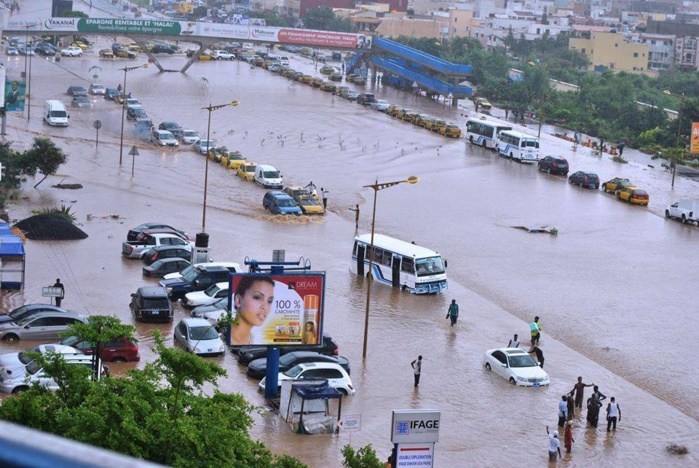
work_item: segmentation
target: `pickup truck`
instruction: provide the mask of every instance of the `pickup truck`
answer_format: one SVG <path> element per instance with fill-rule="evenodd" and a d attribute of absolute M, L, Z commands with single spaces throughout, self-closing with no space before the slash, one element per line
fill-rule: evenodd
<path fill-rule="evenodd" d="M 161 280 L 160 285 L 166 289 L 171 300 L 175 301 L 184 298 L 185 294 L 195 291 L 201 291 L 216 283 L 230 281 L 231 273 L 229 269 L 221 266 L 214 266 L 210 267 L 196 267 L 192 269 L 180 278 Z"/>
<path fill-rule="evenodd" d="M 122 245 L 122 256 L 134 259 L 141 259 L 146 251 L 147 250 L 155 246 L 165 245 L 182 246 L 191 252 L 192 248 L 192 243 L 184 239 L 179 235 L 171 233 L 155 233 L 153 234 L 148 234 L 141 237 L 141 240 L 133 241 L 125 241 Z"/>

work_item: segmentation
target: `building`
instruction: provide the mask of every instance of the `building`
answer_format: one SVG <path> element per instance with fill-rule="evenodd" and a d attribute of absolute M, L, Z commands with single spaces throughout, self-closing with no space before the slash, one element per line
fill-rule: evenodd
<path fill-rule="evenodd" d="M 590 62 L 590 69 L 601 71 L 608 69 L 616 72 L 623 71 L 634 73 L 647 73 L 648 60 L 650 49 L 649 45 L 631 42 L 621 34 L 609 32 L 590 32 L 589 37 L 570 38 L 569 43 L 570 50 L 577 50 L 585 55 Z"/>
<path fill-rule="evenodd" d="M 639 34 L 637 42 L 648 45 L 649 49 L 648 62 L 647 66 L 648 70 L 657 71 L 669 70 L 674 62 L 674 41 L 675 37 L 670 35 L 646 34 Z"/>

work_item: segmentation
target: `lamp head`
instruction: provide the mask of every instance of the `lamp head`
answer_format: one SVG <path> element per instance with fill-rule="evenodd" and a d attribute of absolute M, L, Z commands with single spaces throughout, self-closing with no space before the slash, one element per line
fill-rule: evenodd
<path fill-rule="evenodd" d="M 239 101 L 235 100 L 231 101 L 230 105 L 233 107 L 235 107 L 239 105 Z"/>
<path fill-rule="evenodd" d="M 668 90 L 663 90 L 663 93 L 667 95 L 672 95 L 672 93 Z"/>
<path fill-rule="evenodd" d="M 404 181 L 409 184 L 414 184 L 419 182 L 421 180 L 417 177 L 415 176 L 411 176 Z"/>

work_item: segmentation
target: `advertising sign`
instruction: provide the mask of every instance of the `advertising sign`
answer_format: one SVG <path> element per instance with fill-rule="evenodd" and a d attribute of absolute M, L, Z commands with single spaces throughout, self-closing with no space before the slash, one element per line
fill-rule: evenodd
<path fill-rule="evenodd" d="M 692 122 L 691 130 L 690 149 L 690 154 L 699 154 L 699 122 Z"/>
<path fill-rule="evenodd" d="M 231 326 L 230 345 L 257 345 L 274 346 L 319 345 L 322 339 L 325 272 L 310 272 L 302 274 L 237 274 L 232 276 L 230 288 L 234 321 Z"/>
<path fill-rule="evenodd" d="M 345 415 L 338 423 L 338 425 L 343 432 L 356 432 L 361 430 L 361 414 L 353 414 L 349 415 Z"/>
<path fill-rule="evenodd" d="M 441 413 L 437 410 L 393 410 L 392 417 L 392 427 L 391 440 L 394 444 L 405 443 L 433 443 L 438 441 L 440 420 Z"/>
<path fill-rule="evenodd" d="M 23 112 L 25 106 L 26 84 L 24 80 L 13 80 L 6 77 L 5 81 L 4 102 L 6 111 L 10 112 L 11 111 Z"/>
<path fill-rule="evenodd" d="M 114 19 L 108 18 L 80 18 L 78 22 L 78 31 L 85 33 L 116 33 L 114 32 L 123 33 L 144 34 L 157 35 L 180 35 L 180 22 L 176 21 L 146 20 Z"/>
<path fill-rule="evenodd" d="M 418 467 L 429 468 L 433 467 L 434 461 L 434 443 L 426 443 L 424 444 L 398 444 L 397 453 L 396 468 L 413 468 Z"/>
<path fill-rule="evenodd" d="M 5 91 L 6 69 L 2 66 L 0 66 L 0 108 L 4 107 L 5 103 Z"/>

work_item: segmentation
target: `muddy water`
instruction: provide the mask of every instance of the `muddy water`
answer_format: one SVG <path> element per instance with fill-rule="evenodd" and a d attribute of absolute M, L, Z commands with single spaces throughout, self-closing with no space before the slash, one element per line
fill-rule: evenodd
<path fill-rule="evenodd" d="M 698 183 L 680 178 L 671 192 L 669 176 L 653 161 L 626 149 L 630 164 L 619 165 L 581 149 L 574 154 L 569 145 L 543 133 L 543 154 L 564 154 L 574 170 L 595 170 L 603 181 L 615 176 L 628 177 L 651 193 L 651 207 L 631 207 L 601 193 L 569 186 L 563 178 L 537 173 L 536 168 L 499 159 L 494 153 L 438 136 L 238 61 L 195 64 L 186 75 L 159 72 L 153 67 L 128 73 L 128 90 L 141 101 L 155 123 L 168 119 L 205 133 L 207 114 L 200 107 L 239 99 L 240 107 L 217 110 L 212 116 L 212 137 L 256 162 L 273 164 L 282 171 L 287 184 L 304 185 L 310 181 L 330 190 L 327 217 L 282 219 L 268 215 L 262 208 L 263 190 L 240 180 L 216 164 L 209 165 L 207 225 L 215 260 L 269 259 L 273 249 L 286 248 L 287 259 L 309 258 L 314 268 L 327 271 L 326 329 L 350 360 L 357 396 L 343 399 L 343 414 L 362 414 L 362 430 L 351 437 L 354 446 L 372 443 L 382 457 L 388 453 L 391 408 L 436 408 L 442 411 L 441 439 L 436 448 L 436 466 L 543 464 L 547 445 L 545 425 L 555 426 L 557 402 L 580 375 L 620 402 L 624 416 L 616 434 L 585 428 L 583 417 L 576 420 L 572 465 L 640 465 L 697 464 L 699 380 L 690 359 L 681 358 L 696 340 L 696 261 L 697 229 L 662 219 L 663 207 L 681 197 L 699 197 Z M 29 180 L 10 215 L 21 220 L 34 208 L 70 204 L 89 239 L 75 242 L 28 242 L 27 286 L 23 293 L 4 295 L 5 307 L 40 300 L 41 287 L 60 277 L 66 285 L 65 307 L 97 314 L 114 314 L 129 322 L 129 294 L 144 283 L 139 262 L 120 258 L 120 246 L 129 228 L 144 221 L 163 220 L 195 234 L 201 228 L 205 159 L 186 148 L 163 151 L 135 138 L 127 122 L 121 167 L 119 163 L 120 110 L 112 103 L 95 98 L 93 110 L 72 110 L 68 129 L 51 129 L 40 122 L 43 100 L 55 97 L 67 102 L 65 91 L 70 84 L 84 84 L 96 71 L 105 85 L 114 86 L 124 79 L 119 67 L 141 63 L 104 61 L 91 54 L 81 59 L 33 60 L 32 120 L 9 117 L 8 139 L 25 148 L 35 135 L 50 133 L 69 155 L 68 164 L 34 191 Z M 372 291 L 369 355 L 364 364 L 361 359 L 366 284 L 348 272 L 354 227 L 352 206 L 361 205 L 360 233 L 369 231 L 372 193 L 361 186 L 374 182 L 404 179 L 414 174 L 422 179 L 418 185 L 401 185 L 379 193 L 376 231 L 435 248 L 449 260 L 449 291 L 441 296 L 417 297 L 377 285 Z M 514 332 L 525 338 L 533 315 L 542 316 L 542 346 L 552 383 L 548 389 L 515 389 L 480 367 L 484 350 L 505 345 Z M 302 437 L 292 433 L 275 413 L 262 412 L 252 432 L 276 451 L 292 454 L 312 466 L 337 466 L 349 435 Z M 218 360 L 230 373 L 219 385 L 223 390 L 241 392 L 254 403 L 265 406 L 255 384 L 229 354 Z M 463 123 L 468 109 L 456 109 L 379 87 L 380 97 Z M 144 362 L 153 357 L 147 346 L 154 328 L 171 338 L 172 326 L 137 325 Z M 555 225 L 560 235 L 528 234 L 510 225 Z M 419 354 L 425 356 L 420 389 L 413 389 L 410 362 Z M 452 297 L 460 303 L 462 314 L 454 330 L 443 317 Z M 691 454 L 681 459 L 664 454 L 667 443 L 687 444 Z M 24 69 L 24 59 L 6 59 L 9 77 Z M 292 56 L 292 67 L 315 73 L 312 62 Z M 58 190 L 49 186 L 60 182 L 84 184 L 78 191 Z M 132 178 L 129 150 L 134 144 L 139 150 Z M 183 57 L 165 58 L 166 68 L 181 66 Z M 96 150 L 93 120 L 103 122 Z"/>

